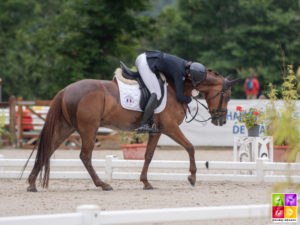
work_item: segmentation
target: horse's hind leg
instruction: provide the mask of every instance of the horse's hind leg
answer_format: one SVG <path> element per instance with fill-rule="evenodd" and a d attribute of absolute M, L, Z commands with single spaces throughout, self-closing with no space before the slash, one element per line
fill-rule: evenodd
<path fill-rule="evenodd" d="M 83 163 L 90 175 L 94 183 L 97 187 L 101 186 L 103 190 L 107 191 L 112 190 L 112 188 L 109 184 L 105 183 L 99 178 L 92 165 L 91 158 L 92 160 L 92 153 L 95 143 L 95 138 L 98 127 L 99 126 L 95 126 L 96 123 L 92 123 L 88 124 L 85 124 L 85 129 L 81 129 L 80 131 L 80 135 L 82 140 L 82 146 L 81 150 L 80 157 Z"/>
<path fill-rule="evenodd" d="M 146 149 L 144 165 L 142 171 L 140 178 L 140 179 L 144 184 L 144 188 L 145 190 L 149 190 L 153 189 L 152 185 L 148 182 L 147 175 L 149 165 L 153 157 L 155 149 L 157 145 L 157 143 L 161 135 L 161 133 L 156 133 L 158 134 L 150 134 L 149 137 L 147 145 L 147 149 Z"/>
<path fill-rule="evenodd" d="M 54 148 L 53 148 L 48 156 L 50 158 L 51 156 L 54 152 L 61 144 L 75 129 L 70 126 L 62 117 L 61 119 L 57 121 L 53 138 Z M 32 192 L 37 192 L 36 185 L 36 180 L 39 173 L 42 170 L 43 164 L 36 161 L 28 179 L 29 183 L 29 188 L 28 186 L 27 191 Z M 43 141 L 45 140 L 41 140 L 39 141 Z"/>

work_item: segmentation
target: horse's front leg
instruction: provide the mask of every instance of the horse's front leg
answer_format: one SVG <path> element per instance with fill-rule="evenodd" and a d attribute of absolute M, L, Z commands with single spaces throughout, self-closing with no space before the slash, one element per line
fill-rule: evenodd
<path fill-rule="evenodd" d="M 153 189 L 152 185 L 148 182 L 147 175 L 149 165 L 153 157 L 153 155 L 159 139 L 161 135 L 161 133 L 157 133 L 155 134 L 149 134 L 149 137 L 147 145 L 147 149 L 146 149 L 144 165 L 141 173 L 140 180 L 141 181 L 144 183 L 144 190 L 149 190 Z"/>
<path fill-rule="evenodd" d="M 190 184 L 194 186 L 196 181 L 196 172 L 197 170 L 195 160 L 195 150 L 193 146 L 183 134 L 178 125 L 173 125 L 175 126 L 169 126 L 167 131 L 163 132 L 185 148 L 189 155 L 190 161 L 190 170 L 191 174 L 188 178 L 188 180 L 190 183 Z"/>

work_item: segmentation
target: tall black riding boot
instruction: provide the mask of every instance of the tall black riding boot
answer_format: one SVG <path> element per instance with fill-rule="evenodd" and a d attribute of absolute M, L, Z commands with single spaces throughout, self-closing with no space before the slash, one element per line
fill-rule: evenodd
<path fill-rule="evenodd" d="M 156 126 L 153 116 L 155 108 L 156 108 L 158 103 L 157 96 L 155 93 L 152 93 L 150 97 L 144 110 L 143 116 L 142 118 L 140 127 L 135 131 L 138 133 L 144 133 L 148 132 L 151 133 L 155 133 L 159 132 Z"/>

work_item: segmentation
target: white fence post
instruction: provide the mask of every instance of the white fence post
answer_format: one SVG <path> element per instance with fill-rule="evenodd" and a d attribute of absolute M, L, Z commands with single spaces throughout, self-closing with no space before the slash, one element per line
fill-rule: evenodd
<path fill-rule="evenodd" d="M 115 157 L 114 155 L 107 155 L 105 159 L 105 173 L 107 181 L 111 181 L 112 179 L 112 173 L 113 169 L 112 166 L 112 162 Z"/>
<path fill-rule="evenodd" d="M 3 163 L 0 161 L 0 171 L 4 171 L 4 161 Z M 3 159 L 4 159 L 4 156 L 0 154 L 0 160 Z"/>
<path fill-rule="evenodd" d="M 100 210 L 99 206 L 95 205 L 80 205 L 82 206 L 78 206 L 76 211 L 82 214 L 83 218 L 82 221 L 82 225 L 100 225 L 101 223 Z"/>
<path fill-rule="evenodd" d="M 257 182 L 262 183 L 264 180 L 264 163 L 268 160 L 264 158 L 257 158 L 256 161 L 256 170 Z"/>
<path fill-rule="evenodd" d="M 233 161 L 237 161 L 237 144 L 238 140 L 236 136 L 234 136 L 234 141 L 233 156 Z"/>
<path fill-rule="evenodd" d="M 273 146 L 274 148 L 273 143 L 273 136 L 270 136 L 269 152 L 269 158 L 272 163 L 274 160 L 274 154 L 273 156 L 274 152 Z"/>

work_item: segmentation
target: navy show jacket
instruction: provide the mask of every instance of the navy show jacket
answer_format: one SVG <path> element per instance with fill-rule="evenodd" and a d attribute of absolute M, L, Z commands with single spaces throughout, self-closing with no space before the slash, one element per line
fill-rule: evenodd
<path fill-rule="evenodd" d="M 153 73 L 157 74 L 161 72 L 169 79 L 173 80 L 175 85 L 176 97 L 178 101 L 182 102 L 187 103 L 187 104 L 191 102 L 191 97 L 183 95 L 183 87 L 184 79 L 185 81 L 187 75 L 186 72 L 186 66 L 188 62 L 188 61 L 173 55 L 161 52 L 161 51 L 156 50 L 154 51 L 146 51 L 147 62 L 150 68 Z"/>

